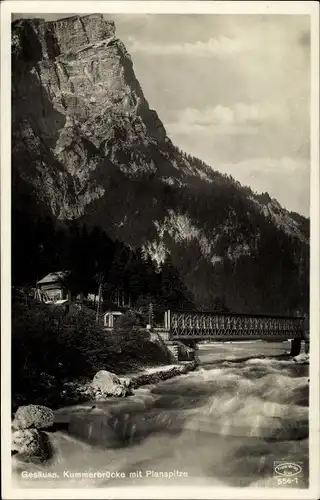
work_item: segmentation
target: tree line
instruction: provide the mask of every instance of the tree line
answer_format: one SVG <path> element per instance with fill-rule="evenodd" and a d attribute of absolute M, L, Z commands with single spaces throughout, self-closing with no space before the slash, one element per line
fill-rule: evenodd
<path fill-rule="evenodd" d="M 90 227 L 76 220 L 64 221 L 58 224 L 49 216 L 32 218 L 16 208 L 13 213 L 12 222 L 12 284 L 18 286 L 35 286 L 36 282 L 49 273 L 65 270 L 71 271 L 73 278 L 73 287 L 78 292 L 97 294 L 100 283 L 105 297 L 113 297 L 115 291 L 119 291 L 129 297 L 132 305 L 141 306 L 152 302 L 156 308 L 194 308 L 193 298 L 185 286 L 177 270 L 168 256 L 160 270 L 149 256 L 144 255 L 141 248 L 135 249 L 118 240 L 113 241 L 106 232 L 96 226 Z"/>

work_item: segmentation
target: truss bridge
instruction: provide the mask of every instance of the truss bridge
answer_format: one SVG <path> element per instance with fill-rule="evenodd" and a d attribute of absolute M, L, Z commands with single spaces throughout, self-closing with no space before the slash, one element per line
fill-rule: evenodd
<path fill-rule="evenodd" d="M 303 318 L 299 317 L 254 315 L 224 313 L 188 311 L 171 311 L 169 310 L 165 312 L 164 322 L 165 330 L 168 335 L 168 340 L 243 340 L 262 339 L 271 340 L 304 339 Z"/>

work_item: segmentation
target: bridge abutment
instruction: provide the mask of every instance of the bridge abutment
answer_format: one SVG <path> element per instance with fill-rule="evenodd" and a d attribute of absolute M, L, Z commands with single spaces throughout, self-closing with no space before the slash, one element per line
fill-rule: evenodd
<path fill-rule="evenodd" d="M 196 348 L 198 341 L 196 339 L 192 339 L 184 340 L 186 339 L 182 339 L 179 341 L 189 348 L 194 349 Z"/>
<path fill-rule="evenodd" d="M 190 342 L 189 340 L 185 342 L 184 340 L 175 341 L 165 340 L 165 344 L 167 348 L 171 353 L 173 357 L 176 361 L 192 361 L 196 359 L 198 349 L 197 342 L 192 340 Z"/>

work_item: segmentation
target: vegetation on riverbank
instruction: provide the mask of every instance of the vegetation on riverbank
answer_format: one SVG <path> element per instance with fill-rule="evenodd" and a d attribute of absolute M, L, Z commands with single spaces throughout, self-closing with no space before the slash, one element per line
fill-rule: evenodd
<path fill-rule="evenodd" d="M 104 370 L 122 374 L 139 370 L 144 367 L 166 364 L 172 361 L 170 353 L 162 343 L 151 339 L 149 332 L 143 329 L 134 313 L 128 313 L 120 318 L 113 332 L 107 332 L 96 323 L 93 312 L 73 309 L 67 314 L 59 307 L 46 306 L 40 303 L 27 304 L 17 303 L 13 305 L 12 324 L 12 401 L 13 411 L 22 404 L 34 403 L 56 407 L 73 399 L 75 388 L 93 378 L 97 371 Z"/>

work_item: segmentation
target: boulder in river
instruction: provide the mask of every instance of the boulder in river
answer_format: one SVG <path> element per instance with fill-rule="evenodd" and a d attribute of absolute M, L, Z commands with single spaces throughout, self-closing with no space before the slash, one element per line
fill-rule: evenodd
<path fill-rule="evenodd" d="M 128 388 L 130 387 L 131 383 L 131 379 L 126 377 L 120 377 L 119 379 L 122 385 Z"/>
<path fill-rule="evenodd" d="M 293 358 L 294 361 L 299 364 L 309 364 L 309 354 L 305 353 L 301 353 Z"/>
<path fill-rule="evenodd" d="M 130 392 L 127 386 L 118 376 L 111 372 L 105 370 L 101 370 L 97 372 L 92 382 L 92 387 L 98 397 L 102 397 L 113 396 L 120 397 L 128 395 Z"/>
<path fill-rule="evenodd" d="M 38 405 L 34 405 L 30 404 L 25 406 L 20 406 L 16 412 L 14 418 L 12 425 L 14 429 L 18 430 L 21 429 L 27 429 L 31 428 L 38 429 L 46 429 L 52 427 L 54 423 L 54 414 L 52 410 L 44 406 Z"/>
<path fill-rule="evenodd" d="M 15 452 L 17 458 L 22 461 L 27 462 L 44 461 L 51 458 L 51 447 L 47 435 L 43 432 L 36 429 L 20 429 L 12 432 L 12 443 L 11 448 L 12 452 Z"/>

